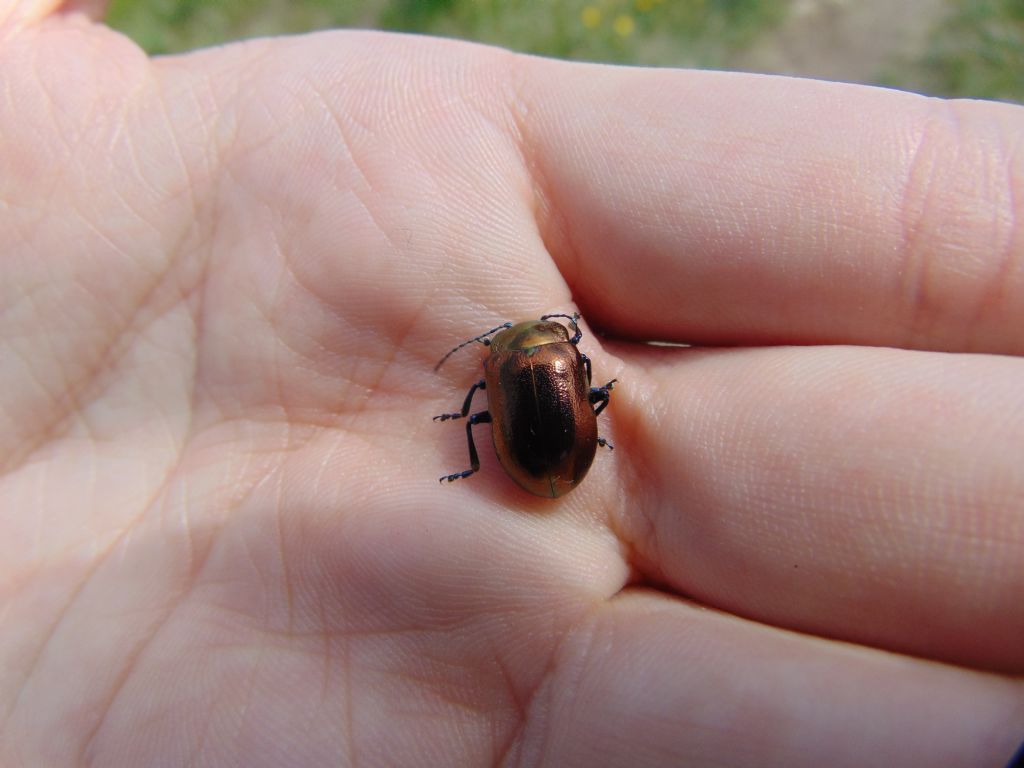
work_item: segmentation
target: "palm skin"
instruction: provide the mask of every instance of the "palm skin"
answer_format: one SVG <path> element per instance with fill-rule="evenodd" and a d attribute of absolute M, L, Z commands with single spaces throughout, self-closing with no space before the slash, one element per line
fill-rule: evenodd
<path fill-rule="evenodd" d="M 831 86 L 681 73 L 595 72 L 460 44 L 347 32 L 258 42 L 152 61 L 126 40 L 69 9 L 49 15 L 25 2 L 0 12 L 0 167 L 2 457 L 0 484 L 0 762 L 6 765 L 864 765 L 999 765 L 1024 733 L 1024 484 L 1012 455 L 1024 432 L 1019 402 L 1021 340 L 1005 330 L 1024 315 L 1019 224 L 1002 240 L 979 223 L 953 244 L 985 232 L 1007 295 L 964 310 L 938 267 L 914 270 L 919 291 L 865 310 L 887 270 L 873 261 L 861 282 L 830 279 L 812 291 L 810 257 L 835 259 L 831 277 L 848 274 L 857 245 L 838 255 L 798 228 L 843 229 L 813 219 L 845 208 L 831 199 L 798 219 L 742 196 L 718 204 L 671 163 L 764 179 L 759 163 L 713 157 L 719 127 L 677 129 L 678 93 L 701 104 L 702 121 L 765 88 L 798 110 Z M 601 428 L 618 450 L 599 453 L 586 483 L 560 501 L 530 498 L 501 474 L 484 427 L 477 430 L 484 466 L 478 475 L 441 488 L 436 477 L 467 467 L 463 428 L 429 418 L 455 409 L 479 370 L 479 351 L 465 349 L 434 376 L 433 363 L 454 344 L 502 321 L 572 310 L 574 301 L 615 337 L 752 345 L 736 349 L 668 350 L 583 336 L 598 380 L 620 379 Z M 898 254 L 904 269 L 941 218 L 934 188 L 918 206 L 913 180 L 926 149 L 891 148 L 909 179 L 901 215 L 915 227 Z M 923 124 L 925 107 L 914 97 L 849 90 L 850 111 L 904 109 Z M 1024 118 L 1011 108 L 977 106 L 978 115 L 1009 136 Z M 785 177 L 776 186 L 742 194 L 786 197 Z M 783 129 L 759 109 L 760 136 Z M 787 269 L 755 257 L 772 246 Z"/>

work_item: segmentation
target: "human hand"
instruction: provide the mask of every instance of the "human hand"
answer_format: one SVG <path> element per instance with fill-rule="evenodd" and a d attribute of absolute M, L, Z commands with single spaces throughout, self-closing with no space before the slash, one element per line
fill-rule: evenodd
<path fill-rule="evenodd" d="M 3 422 L 0 488 L 0 764 L 93 765 L 1000 765 L 1024 733 L 1024 398 L 1024 161 L 1020 107 L 949 103 L 874 89 L 755 76 L 566 65 L 453 42 L 345 32 L 248 43 L 151 61 L 122 37 L 70 11 L 0 1 L 0 387 Z M 584 484 L 557 502 L 529 497 L 501 473 L 482 427 L 480 474 L 440 487 L 436 477 L 468 467 L 463 429 L 430 421 L 459 404 L 480 363 L 471 348 L 434 375 L 430 368 L 451 345 L 500 322 L 574 308 L 616 341 L 583 337 L 598 380 L 621 380 L 600 423 L 617 451 L 599 454 Z M 691 342 L 709 349 L 654 348 L 628 339 Z"/>

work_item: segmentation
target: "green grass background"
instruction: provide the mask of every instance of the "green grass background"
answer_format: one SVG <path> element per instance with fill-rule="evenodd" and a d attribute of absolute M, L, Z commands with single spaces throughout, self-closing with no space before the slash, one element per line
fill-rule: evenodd
<path fill-rule="evenodd" d="M 565 58 L 650 65 L 725 68 L 752 45 L 784 24 L 798 0 L 362 0 L 113 0 L 107 20 L 152 53 L 177 52 L 252 36 L 300 32 L 339 26 L 411 31 L 487 42 L 522 51 Z M 905 57 L 876 73 L 876 83 L 925 91 L 936 95 L 990 98 L 1024 102 L 1024 0 L 948 0 L 947 14 L 929 31 L 926 52 L 909 61 Z"/>
<path fill-rule="evenodd" d="M 1024 102 L 1024 0 L 959 0 L 950 18 L 934 31 L 929 52 L 922 63 L 927 88 L 939 95 L 972 96 Z"/>

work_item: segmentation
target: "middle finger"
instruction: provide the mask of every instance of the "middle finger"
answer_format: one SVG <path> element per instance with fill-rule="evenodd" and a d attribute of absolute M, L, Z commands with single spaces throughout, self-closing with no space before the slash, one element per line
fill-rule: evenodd
<path fill-rule="evenodd" d="M 628 457 L 629 498 L 641 500 L 616 524 L 637 555 L 638 567 L 652 578 L 701 601 L 758 620 L 800 630 L 955 662 L 1010 671 L 1024 671 L 1024 475 L 1020 469 L 1020 447 L 1024 442 L 1024 410 L 1020 396 L 1024 362 L 1011 358 L 849 347 L 618 351 L 637 365 L 629 402 L 621 394 L 617 403 L 619 455 Z"/>

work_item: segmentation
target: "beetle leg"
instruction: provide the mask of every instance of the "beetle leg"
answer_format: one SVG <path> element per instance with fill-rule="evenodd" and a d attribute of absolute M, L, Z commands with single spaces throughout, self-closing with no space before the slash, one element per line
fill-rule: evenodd
<path fill-rule="evenodd" d="M 589 357 L 581 352 L 580 356 L 584 364 L 585 369 L 587 377 L 587 383 L 589 386 L 592 381 L 592 365 Z"/>
<path fill-rule="evenodd" d="M 610 443 L 604 438 L 598 436 L 597 440 L 597 444 L 602 447 L 606 447 L 610 450 L 614 450 L 614 446 Z"/>
<path fill-rule="evenodd" d="M 466 430 L 467 435 L 471 469 L 461 472 L 452 474 L 439 478 L 439 482 L 452 481 L 470 476 L 479 470 L 480 464 L 472 433 L 472 427 L 477 424 L 484 423 L 490 423 L 492 419 L 489 411 L 482 411 L 472 415 L 467 422 Z"/>
<path fill-rule="evenodd" d="M 592 405 L 597 403 L 597 407 L 594 410 L 595 416 L 600 414 L 608 405 L 610 398 L 610 392 L 618 379 L 613 379 L 603 386 L 599 387 L 591 388 L 589 395 L 589 401 Z"/>
<path fill-rule="evenodd" d="M 486 388 L 486 382 L 482 379 L 471 387 L 464 401 L 461 412 L 441 414 L 432 418 L 436 421 L 445 421 L 451 419 L 463 418 L 468 415 L 471 405 L 472 398 L 477 390 L 482 390 Z"/>

